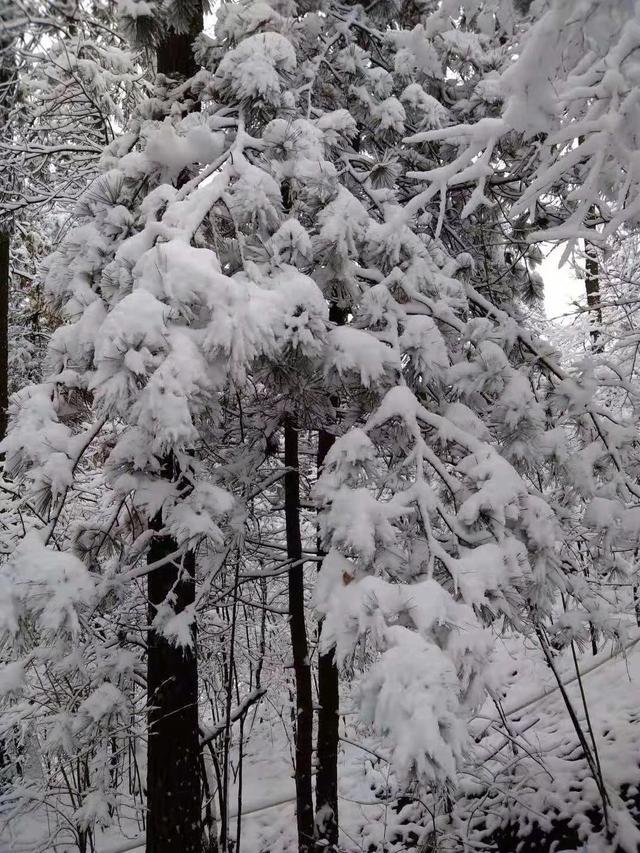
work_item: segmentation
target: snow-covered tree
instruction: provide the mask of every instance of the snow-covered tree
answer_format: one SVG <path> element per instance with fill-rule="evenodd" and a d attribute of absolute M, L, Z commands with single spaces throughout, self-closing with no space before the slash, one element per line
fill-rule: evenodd
<path fill-rule="evenodd" d="M 566 367 L 534 330 L 531 307 L 541 296 L 536 240 L 545 216 L 555 227 L 544 238 L 599 241 L 634 214 L 633 34 L 622 2 L 605 16 L 597 3 L 415 2 L 356 4 L 325 0 L 221 3 L 212 36 L 200 34 L 199 4 L 121 4 L 127 29 L 156 47 L 158 72 L 153 90 L 101 154 L 101 173 L 82 195 L 71 227 L 45 267 L 49 307 L 64 319 L 49 346 L 47 379 L 15 395 L 5 464 L 30 505 L 29 530 L 20 543 L 16 516 L 4 577 L 18 591 L 2 610 L 9 725 L 15 727 L 33 679 L 67 673 L 80 684 L 64 714 L 57 761 L 82 752 L 91 766 L 70 819 L 76 828 L 94 828 L 117 807 L 117 785 L 98 772 L 105 748 L 126 716 L 139 729 L 141 705 L 148 704 L 147 851 L 201 850 L 200 748 L 224 734 L 220 772 L 220 846 L 229 851 L 230 726 L 261 693 L 269 608 L 287 592 L 294 688 L 294 750 L 298 849 L 337 847 L 337 790 L 331 776 L 338 738 L 336 663 L 351 673 L 350 695 L 387 753 L 400 791 L 431 800 L 434 822 L 452 806 L 459 771 L 471 760 L 469 721 L 489 695 L 499 708 L 500 682 L 491 666 L 492 644 L 501 632 L 537 642 L 553 674 L 556 656 L 594 635 L 619 642 L 626 617 L 597 582 L 625 569 L 637 542 L 630 513 L 637 496 L 637 430 L 624 406 L 608 410 L 590 362 Z M 574 720 L 603 821 L 591 834 L 633 847 L 624 803 L 607 791 L 598 757 Z M 332 712 L 322 719 L 315 808 L 312 787 L 314 696 L 308 586 L 317 559 L 323 560 L 313 599 L 322 623 L 319 648 L 327 665 L 317 700 Z M 215 658 L 217 631 L 223 651 L 224 723 L 205 729 L 197 658 Z M 256 668 L 238 676 L 236 631 L 240 606 L 261 610 Z M 57 712 L 39 723 L 47 730 L 61 715 Z M 609 124 L 630 115 L 623 133 Z"/>
<path fill-rule="evenodd" d="M 45 1 L 31 4 L 4 4 L 0 10 L 3 39 L 2 62 L 8 78 L 2 84 L 3 118 L 0 131 L 0 214 L 6 233 L 10 235 L 9 288 L 10 315 L 8 369 L 1 372 L 8 376 L 11 389 L 39 377 L 46 337 L 56 321 L 43 310 L 38 266 L 65 227 L 76 200 L 97 173 L 99 156 L 122 126 L 142 87 L 141 71 L 116 28 L 112 8 L 99 4 L 92 10 L 82 3 L 67 8 Z"/>

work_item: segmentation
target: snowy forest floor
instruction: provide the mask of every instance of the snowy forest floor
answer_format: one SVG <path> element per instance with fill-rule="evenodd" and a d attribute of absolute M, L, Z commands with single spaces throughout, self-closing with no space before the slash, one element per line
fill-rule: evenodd
<path fill-rule="evenodd" d="M 356 715 L 347 714 L 341 719 L 340 796 L 341 847 L 346 851 L 467 850 L 531 851 L 583 849 L 598 852 L 601 820 L 600 796 L 586 762 L 557 683 L 539 651 L 504 642 L 494 665 L 511 676 L 511 684 L 499 705 L 490 699 L 471 724 L 474 746 L 448 814 L 433 814 L 433 802 L 408 797 L 396 798 L 396 783 L 384 758 L 384 747 L 359 726 Z M 637 818 L 638 791 L 634 786 L 640 764 L 640 635 L 634 636 L 624 652 L 611 659 L 611 651 L 582 657 L 583 686 L 599 759 L 610 799 L 613 825 L 621 841 L 632 830 L 630 817 Z M 294 787 L 289 737 L 276 696 L 266 698 L 247 719 L 243 773 L 241 849 L 257 853 L 295 851 Z M 131 826 L 109 827 L 96 837 L 97 853 L 129 853 L 144 850 L 144 839 L 133 821 Z M 24 850 L 48 832 L 43 813 L 35 806 L 31 819 L 0 839 L 1 853 Z M 570 655 L 556 662 L 575 712 L 587 733 L 584 705 Z M 231 828 L 236 833 L 237 785 L 231 794 Z M 621 796 L 629 803 L 630 815 L 620 817 Z M 69 853 L 76 848 L 62 843 L 55 851 Z"/>

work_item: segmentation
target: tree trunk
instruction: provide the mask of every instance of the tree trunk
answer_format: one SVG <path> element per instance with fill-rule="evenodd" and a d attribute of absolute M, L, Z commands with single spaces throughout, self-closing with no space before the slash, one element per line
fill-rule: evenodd
<path fill-rule="evenodd" d="M 154 630 L 149 630 L 147 658 L 148 732 L 147 763 L 147 814 L 146 853 L 202 853 L 203 843 L 198 705 L 198 666 L 196 644 L 196 627 L 192 626 L 190 647 L 178 647 Z M 172 562 L 148 574 L 148 618 L 151 625 L 159 606 L 168 598 L 177 614 L 195 602 L 195 553 L 187 550 L 179 565 Z M 157 50 L 157 71 L 176 77 L 188 78 L 198 70 L 190 48 L 194 38 L 202 31 L 202 3 L 192 3 L 192 17 L 187 31 L 179 33 L 169 27 Z M 149 563 L 157 562 L 178 550 L 178 544 L 174 538 L 161 532 L 163 526 L 162 513 L 158 512 L 150 526 L 156 533 L 147 558 Z M 180 472 L 175 470 L 174 458 L 170 455 L 161 462 L 166 479 L 180 478 Z"/>
<path fill-rule="evenodd" d="M 325 654 L 320 654 L 318 661 L 318 722 L 316 768 L 316 800 L 315 831 L 318 850 L 337 849 L 339 835 L 338 824 L 338 781 L 337 766 L 339 739 L 339 677 L 333 648 Z M 324 461 L 325 457 L 335 440 L 335 436 L 320 429 L 318 437 L 317 465 L 319 471 Z M 318 629 L 320 637 L 322 629 L 321 621 Z M 322 554 L 319 542 L 318 553 Z"/>
<path fill-rule="evenodd" d="M 195 32 L 179 33 L 170 30 L 159 46 L 157 53 L 157 71 L 171 77 L 177 76 L 182 77 L 190 77 L 198 70 L 193 56 L 192 45 L 194 38 L 202 29 L 202 14 L 200 13 L 200 22 Z"/>
<path fill-rule="evenodd" d="M 584 243 L 585 253 L 585 288 L 590 317 L 590 323 L 591 327 L 590 334 L 592 351 L 594 354 L 603 352 L 604 348 L 601 338 L 602 316 L 600 285 L 600 273 L 596 245 L 585 239 Z M 589 627 L 592 653 L 595 657 L 598 652 L 597 632 L 594 624 L 589 621 Z M 593 206 L 590 211 L 593 216 L 596 212 Z"/>
<path fill-rule="evenodd" d="M 198 715 L 198 677 L 195 626 L 192 630 L 192 646 L 184 648 L 176 645 L 154 630 L 149 630 L 147 661 L 148 723 L 147 774 L 147 820 L 146 853 L 201 853 L 202 847 L 200 753 Z M 148 574 L 148 617 L 151 624 L 158 608 L 169 596 L 173 596 L 173 609 L 178 614 L 195 601 L 195 554 L 187 551 L 180 566 L 171 563 Z M 172 537 L 160 534 L 154 539 L 148 554 L 148 562 L 159 561 L 178 550 L 178 544 Z M 152 523 L 153 530 L 161 530 L 162 522 L 159 514 Z"/>
<path fill-rule="evenodd" d="M 339 841 L 338 780 L 337 766 L 339 742 L 339 675 L 333 648 L 328 653 L 319 655 L 318 664 L 318 724 L 316 762 L 316 803 L 315 824 L 316 844 L 318 851 L 336 849 Z M 327 454 L 335 441 L 335 435 L 320 429 L 318 436 L 317 467 L 319 474 Z M 347 318 L 347 310 L 333 303 L 330 308 L 330 320 L 338 325 L 344 325 Z M 318 538 L 318 554 L 323 555 L 321 543 Z M 318 627 L 319 638 L 321 636 L 322 620 Z"/>
<path fill-rule="evenodd" d="M 600 284 L 599 265 L 596 247 L 589 241 L 585 239 L 585 287 L 587 299 L 587 304 L 590 314 L 590 322 L 592 327 L 590 334 L 593 353 L 603 352 L 603 344 L 601 340 L 602 312 L 600 301 Z"/>
<path fill-rule="evenodd" d="M 6 436 L 8 416 L 8 360 L 9 282 L 9 263 L 10 237 L 8 231 L 0 231 L 0 441 Z"/>
<path fill-rule="evenodd" d="M 157 71 L 170 77 L 189 78 L 197 72 L 198 66 L 194 58 L 192 47 L 194 40 L 203 30 L 203 5 L 202 0 L 182 0 L 181 4 L 185 11 L 185 16 L 191 12 L 187 27 L 178 32 L 169 24 L 163 38 L 158 45 L 156 53 Z"/>
<path fill-rule="evenodd" d="M 308 646 L 305 621 L 304 580 L 300 520 L 298 434 L 290 416 L 286 416 L 284 428 L 284 462 L 288 469 L 284 479 L 286 536 L 288 557 L 292 564 L 288 574 L 289 596 L 289 618 L 296 692 L 295 737 L 295 766 L 296 810 L 298 837 L 298 850 L 303 853 L 312 849 L 314 821 L 312 791 L 313 708 L 311 670 L 308 655 Z"/>

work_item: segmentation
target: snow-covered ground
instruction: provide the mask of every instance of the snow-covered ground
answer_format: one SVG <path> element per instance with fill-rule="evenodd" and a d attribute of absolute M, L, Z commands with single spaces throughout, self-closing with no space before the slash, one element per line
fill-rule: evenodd
<path fill-rule="evenodd" d="M 467 771 L 462 774 L 454 812 L 435 819 L 441 851 L 462 850 L 460 838 L 468 838 L 468 850 L 478 849 L 482 839 L 511 822 L 531 831 L 537 824 L 549 832 L 553 820 L 567 820 L 589 844 L 589 853 L 603 849 L 588 814 L 599 802 L 599 793 L 579 747 L 577 737 L 560 690 L 540 651 L 505 643 L 498 654 L 498 667 L 516 673 L 499 707 L 490 700 L 470 725 L 475 742 Z M 602 772 L 610 798 L 610 821 L 614 831 L 632 840 L 637 833 L 620 808 L 619 792 L 633 799 L 640 763 L 640 636 L 633 637 L 624 651 L 612 657 L 611 650 L 582 660 L 582 684 Z M 354 715 L 343 717 L 340 771 L 340 806 L 341 846 L 348 851 L 367 851 L 370 845 L 389 850 L 401 850 L 411 832 L 424 839 L 433 828 L 424 819 L 425 810 L 414 803 L 399 803 L 393 794 L 393 777 L 384 758 L 384 746 L 360 731 Z M 294 786 L 289 748 L 284 736 L 267 719 L 253 731 L 245 757 L 242 809 L 241 849 L 248 851 L 292 851 L 295 847 Z M 591 743 L 580 685 L 570 655 L 557 662 L 569 700 Z M 132 830 L 129 839 L 110 830 L 98 837 L 98 853 L 131 853 L 144 850 L 144 838 Z M 232 791 L 231 822 L 235 834 L 237 810 L 237 787 Z"/>

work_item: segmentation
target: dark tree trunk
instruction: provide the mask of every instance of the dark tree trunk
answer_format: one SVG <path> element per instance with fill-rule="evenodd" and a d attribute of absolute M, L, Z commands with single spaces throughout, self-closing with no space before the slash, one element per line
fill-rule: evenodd
<path fill-rule="evenodd" d="M 192 76 L 198 69 L 193 56 L 192 45 L 194 38 L 194 33 L 177 33 L 170 31 L 166 38 L 161 42 L 157 54 L 157 71 L 171 77 L 177 76 L 184 77 Z M 202 18 L 200 18 L 200 26 L 196 33 L 202 29 Z M 188 68 L 188 73 L 184 73 L 184 68 Z"/>
<path fill-rule="evenodd" d="M 602 312 L 600 301 L 600 273 L 596 247 L 589 241 L 585 239 L 585 287 L 588 307 L 590 312 L 590 320 L 592 328 L 590 334 L 593 352 L 603 352 L 603 344 L 601 340 Z"/>
<path fill-rule="evenodd" d="M 333 649 L 325 654 L 320 654 L 318 660 L 318 723 L 316 765 L 316 808 L 315 827 L 318 850 L 335 849 L 338 843 L 338 779 L 337 768 L 339 737 L 339 683 L 338 672 Z M 318 438 L 317 466 L 320 471 L 327 453 L 335 441 L 335 436 L 320 429 Z M 322 621 L 318 628 L 320 636 L 322 629 Z M 318 551 L 323 554 L 319 542 Z"/>
<path fill-rule="evenodd" d="M 198 66 L 194 58 L 192 47 L 194 40 L 203 30 L 203 13 L 202 2 L 194 2 L 188 0 L 182 4 L 187 9 L 191 9 L 191 18 L 185 31 L 178 32 L 169 25 L 163 38 L 159 44 L 156 52 L 157 64 L 157 71 L 171 77 L 187 78 L 192 76 L 198 71 Z"/>
<path fill-rule="evenodd" d="M 284 428 L 284 462 L 288 469 L 284 479 L 286 536 L 288 558 L 293 562 L 288 574 L 289 596 L 289 618 L 296 692 L 295 737 L 295 764 L 296 810 L 299 852 L 304 853 L 313 847 L 314 820 L 312 790 L 313 707 L 311 670 L 308 655 L 308 646 L 305 619 L 304 582 L 300 520 L 298 434 L 291 417 L 286 416 Z"/>
<path fill-rule="evenodd" d="M 333 648 L 325 654 L 320 654 L 318 661 L 318 724 L 316 762 L 316 806 L 315 831 L 318 851 L 336 849 L 339 841 L 338 784 L 339 712 L 339 675 Z M 318 434 L 317 465 L 318 475 L 327 455 L 335 440 L 335 435 L 321 429 Z M 333 303 L 330 309 L 330 320 L 338 325 L 343 325 L 347 318 L 347 311 Z M 322 545 L 318 538 L 318 553 L 323 556 Z M 322 630 L 322 620 L 318 626 L 319 638 Z"/>
<path fill-rule="evenodd" d="M 202 853 L 203 843 L 198 705 L 198 668 L 196 644 L 196 629 L 194 623 L 190 647 L 179 647 L 154 630 L 149 630 L 147 660 L 148 732 L 147 767 L 147 814 L 146 853 Z M 148 616 L 150 625 L 159 607 L 168 597 L 175 612 L 180 613 L 195 602 L 195 553 L 188 550 L 181 560 L 151 571 L 148 577 Z M 192 40 L 202 31 L 203 16 L 201 3 L 192 3 L 193 12 L 187 31 L 178 33 L 169 26 L 157 50 L 158 71 L 178 78 L 188 78 L 198 70 L 191 51 Z M 163 527 L 162 513 L 158 512 L 150 526 L 156 533 L 148 554 L 148 563 L 158 562 L 178 550 L 178 544 L 174 538 L 161 532 Z M 163 462 L 164 475 L 169 479 L 181 479 L 170 454 Z"/>
<path fill-rule="evenodd" d="M 178 647 L 154 630 L 149 630 L 147 669 L 148 713 L 147 790 L 147 830 L 146 853 L 202 853 L 200 753 L 198 718 L 198 676 L 196 646 L 196 631 L 193 627 L 191 647 Z M 195 554 L 189 550 L 183 557 L 181 566 L 172 562 L 148 574 L 148 617 L 151 624 L 159 605 L 172 595 L 174 612 L 179 613 L 195 601 Z M 158 562 L 179 549 L 173 537 L 160 534 L 154 540 L 149 551 L 148 562 Z M 160 530 L 163 524 L 158 515 L 152 523 L 153 529 Z"/>
<path fill-rule="evenodd" d="M 590 317 L 591 330 L 590 331 L 591 345 L 593 353 L 603 353 L 604 347 L 601 338 L 602 316 L 600 284 L 600 272 L 596 246 L 589 241 L 585 239 L 585 288 Z M 592 653 L 595 657 L 598 652 L 597 632 L 594 624 L 590 621 L 589 625 Z M 592 207 L 590 212 L 595 216 L 596 210 Z"/>
<path fill-rule="evenodd" d="M 8 356 L 9 286 L 9 265 L 10 237 L 8 231 L 0 231 L 0 441 L 4 438 L 7 428 L 8 394 Z"/>
<path fill-rule="evenodd" d="M 593 353 L 599 353 L 603 351 L 603 344 L 601 340 L 602 312 L 600 298 L 600 272 L 596 246 L 586 238 L 584 242 L 585 256 L 585 288 L 590 319 L 591 328 L 590 335 Z M 589 209 L 589 216 L 595 219 L 598 211 L 595 205 L 591 205 Z M 585 141 L 582 135 L 579 139 L 580 145 Z M 595 231 L 595 225 L 592 226 Z"/>

